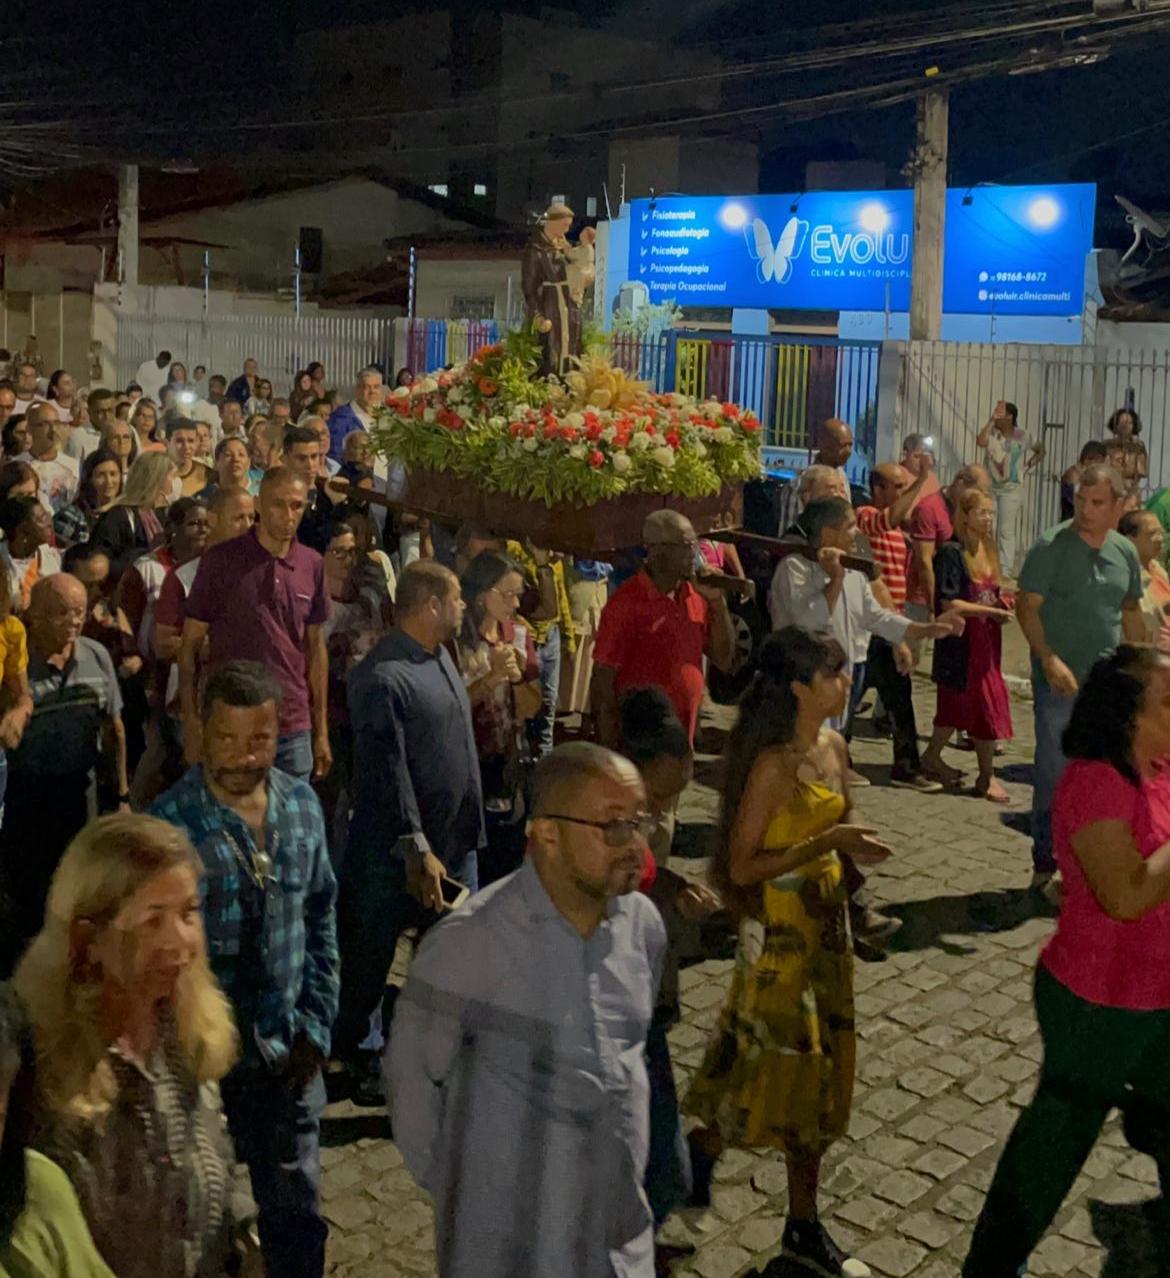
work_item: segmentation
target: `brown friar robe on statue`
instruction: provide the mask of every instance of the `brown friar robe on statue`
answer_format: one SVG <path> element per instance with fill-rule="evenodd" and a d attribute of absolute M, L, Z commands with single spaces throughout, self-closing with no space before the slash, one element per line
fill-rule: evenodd
<path fill-rule="evenodd" d="M 569 371 L 571 357 L 581 355 L 581 310 L 570 294 L 567 259 L 561 247 L 549 239 L 542 227 L 537 227 L 525 248 L 522 260 L 522 285 L 528 319 L 537 321 L 536 332 L 542 351 L 540 375 L 563 374 Z M 548 320 L 552 327 L 544 333 L 540 331 L 540 320 Z"/>

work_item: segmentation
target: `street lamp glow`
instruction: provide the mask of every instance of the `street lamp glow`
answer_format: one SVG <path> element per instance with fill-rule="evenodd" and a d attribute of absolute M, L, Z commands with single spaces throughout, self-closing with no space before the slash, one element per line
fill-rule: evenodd
<path fill-rule="evenodd" d="M 733 202 L 724 205 L 721 209 L 719 215 L 720 220 L 725 227 L 730 230 L 738 230 L 744 227 L 748 219 L 748 215 L 744 206 L 738 203 Z"/>
<path fill-rule="evenodd" d="M 1049 196 L 1038 196 L 1032 200 L 1027 209 L 1027 216 L 1034 226 L 1040 229 L 1048 229 L 1055 225 L 1059 217 L 1060 209 L 1056 200 Z"/>
<path fill-rule="evenodd" d="M 860 210 L 858 220 L 863 230 L 875 235 L 879 235 L 887 229 L 890 221 L 890 216 L 886 208 L 878 202 L 871 202 L 864 205 Z"/>

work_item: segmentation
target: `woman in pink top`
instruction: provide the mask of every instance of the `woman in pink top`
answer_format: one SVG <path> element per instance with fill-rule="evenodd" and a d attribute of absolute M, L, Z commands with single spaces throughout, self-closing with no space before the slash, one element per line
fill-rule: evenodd
<path fill-rule="evenodd" d="M 1021 1269 L 1060 1207 L 1090 1153 L 1111 1108 L 1121 1108 L 1129 1143 L 1157 1161 L 1165 1204 L 1170 1191 L 1170 656 L 1151 648 L 1124 645 L 1094 665 L 1075 704 L 1062 746 L 1069 762 L 1057 788 L 1052 810 L 1055 854 L 1063 876 L 1064 896 L 1056 933 L 1041 955 L 1034 995 L 1044 1051 L 1039 1089 L 1009 1138 L 976 1227 L 963 1278 L 1012 1275 Z"/>

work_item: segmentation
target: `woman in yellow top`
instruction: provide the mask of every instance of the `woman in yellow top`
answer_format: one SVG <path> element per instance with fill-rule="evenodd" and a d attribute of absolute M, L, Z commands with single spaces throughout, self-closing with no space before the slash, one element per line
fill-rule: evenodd
<path fill-rule="evenodd" d="M 535 760 L 552 751 L 563 657 L 572 657 L 575 647 L 575 635 L 562 557 L 543 549 L 509 540 L 506 544 L 506 552 L 524 571 L 526 591 L 522 604 L 522 617 L 532 632 L 540 675 L 541 704 L 528 721 L 528 737 Z"/>
<path fill-rule="evenodd" d="M 27 635 L 24 625 L 12 612 L 11 586 L 5 564 L 0 561 L 0 825 L 2 825 L 8 770 L 6 751 L 19 745 L 33 710 L 27 675 L 28 661 Z"/>
<path fill-rule="evenodd" d="M 77 1196 L 65 1173 L 54 1162 L 27 1146 L 34 1121 L 34 1051 L 23 1007 L 10 984 L 0 985 L 0 1278 L 115 1278 L 98 1254 L 83 1217 Z"/>
<path fill-rule="evenodd" d="M 866 866 L 884 861 L 892 851 L 867 827 L 852 824 L 846 746 L 824 721 L 844 712 L 850 687 L 844 654 L 834 640 L 788 626 L 768 638 L 760 650 L 758 670 L 728 741 L 724 791 L 712 877 L 716 888 L 741 925 L 729 1001 L 683 1108 L 707 1125 L 691 1137 L 696 1201 L 709 1197 L 710 1171 L 722 1147 L 772 1147 L 784 1152 L 788 1172 L 789 1216 L 782 1239 L 785 1257 L 820 1274 L 867 1278 L 868 1267 L 841 1252 L 817 1217 L 821 1156 L 848 1128 L 854 1076 L 855 1042 L 848 903 L 839 852 Z"/>

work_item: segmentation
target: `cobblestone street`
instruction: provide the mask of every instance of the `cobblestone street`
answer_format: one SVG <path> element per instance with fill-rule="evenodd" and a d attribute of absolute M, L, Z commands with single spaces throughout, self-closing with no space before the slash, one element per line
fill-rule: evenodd
<path fill-rule="evenodd" d="M 839 1241 L 887 1278 L 942 1278 L 956 1274 L 1006 1133 L 1033 1090 L 1041 1051 L 1030 1000 L 1034 960 L 1053 923 L 1029 892 L 1030 860 L 1023 824 L 1030 801 L 1031 706 L 1014 702 L 1017 739 L 997 762 L 1014 803 L 1007 809 L 964 795 L 923 796 L 888 787 L 889 741 L 855 740 L 855 764 L 876 783 L 857 793 L 857 809 L 895 848 L 897 856 L 869 877 L 873 904 L 905 922 L 885 962 L 857 964 L 858 1075 L 851 1132 L 827 1157 L 823 1211 Z M 383 1115 L 344 1103 L 329 1108 L 323 1138 L 325 1212 L 332 1226 L 331 1271 L 340 1278 L 386 1278 L 434 1274 L 429 1205 L 401 1163 Z M 1114 1124 L 1108 1127 L 1028 1272 L 1139 1277 L 1155 1273 L 1153 1244 L 1137 1204 L 1157 1194 L 1153 1161 L 1131 1152 Z M 761 1269 L 777 1254 L 786 1201 L 784 1165 L 775 1154 L 733 1151 L 719 1161 L 712 1209 L 678 1213 L 666 1224 L 665 1240 L 697 1246 L 674 1273 L 731 1278 Z M 683 1021 L 670 1036 L 682 1093 L 723 1003 L 731 963 L 712 959 L 682 972 Z M 716 759 L 703 755 L 683 809 L 683 848 L 698 850 L 715 809 Z M 919 728 L 930 725 L 935 697 L 929 683 L 918 681 Z M 718 711 L 708 721 L 705 743 L 718 746 L 731 712 Z M 674 867 L 691 876 L 704 872 L 699 858 L 676 858 Z M 974 775 L 974 757 L 950 750 L 948 758 Z"/>

